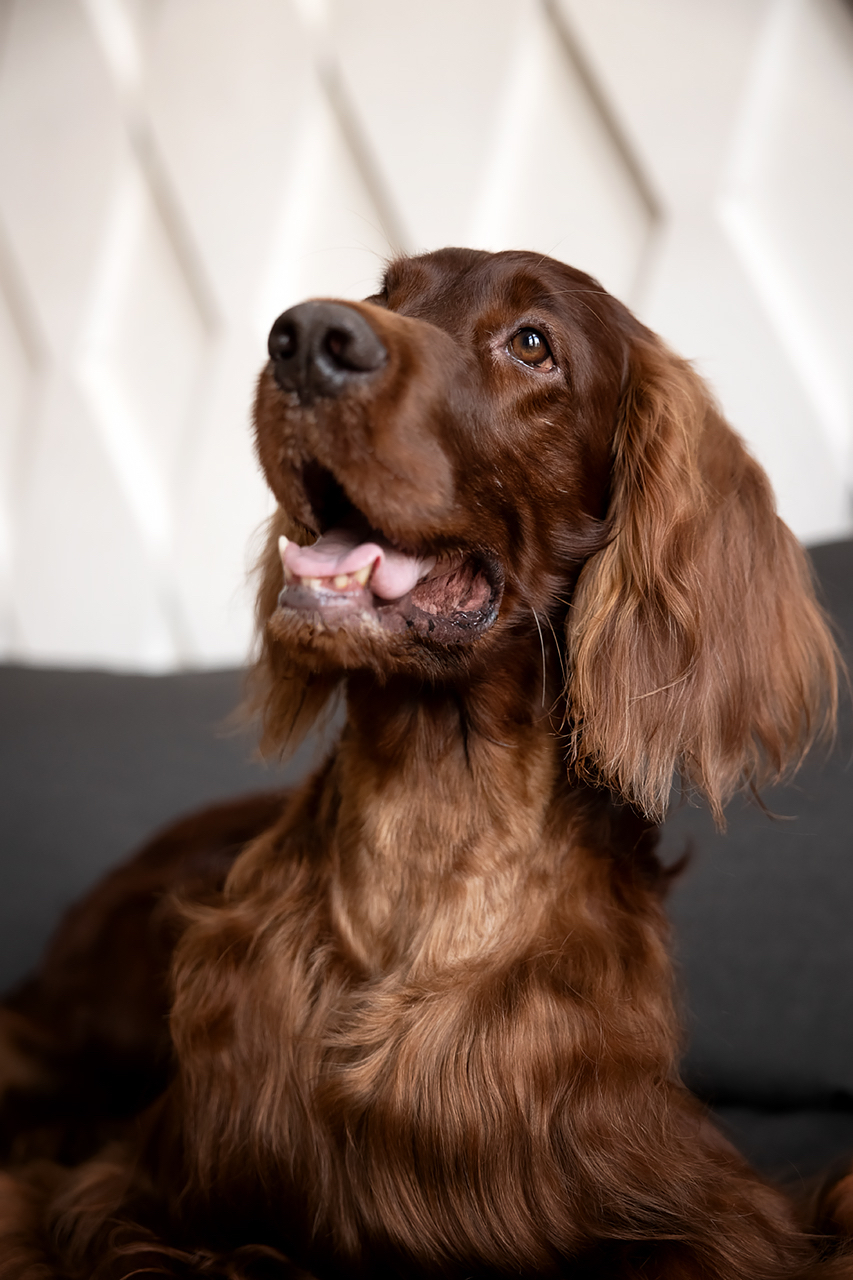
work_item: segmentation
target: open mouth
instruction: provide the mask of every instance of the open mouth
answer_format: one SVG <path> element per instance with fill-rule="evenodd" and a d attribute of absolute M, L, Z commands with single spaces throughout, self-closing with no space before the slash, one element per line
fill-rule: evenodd
<path fill-rule="evenodd" d="M 303 547 L 282 537 L 279 543 L 285 585 L 278 598 L 279 608 L 313 616 L 314 622 L 326 628 L 367 626 L 397 632 L 408 630 L 443 643 L 457 643 L 474 638 L 490 627 L 497 616 L 503 585 L 499 565 L 488 553 L 404 548 L 391 541 L 356 508 L 332 473 L 312 461 L 303 470 L 304 490 L 320 536 L 311 546 Z"/>

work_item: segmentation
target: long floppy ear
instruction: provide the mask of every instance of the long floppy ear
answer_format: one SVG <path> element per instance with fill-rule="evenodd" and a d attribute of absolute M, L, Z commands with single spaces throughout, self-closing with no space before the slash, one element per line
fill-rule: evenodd
<path fill-rule="evenodd" d="M 657 820 L 664 815 L 674 774 L 706 796 L 719 824 L 724 802 L 739 785 L 761 786 L 796 766 L 817 735 L 833 727 L 837 704 L 837 651 L 815 594 L 806 554 L 777 515 L 768 479 L 721 416 L 699 376 L 650 335 L 635 345 L 615 441 L 610 511 L 613 540 L 584 566 L 574 595 L 568 625 L 568 710 L 575 766 L 583 776 L 603 782 Z"/>
<path fill-rule="evenodd" d="M 293 523 L 280 507 L 270 519 L 264 550 L 255 569 L 260 581 L 256 607 L 256 630 L 259 642 L 259 653 L 247 680 L 247 709 L 250 715 L 258 716 L 261 723 L 260 749 L 265 754 L 289 754 L 296 749 L 308 731 L 321 716 L 340 683 L 340 676 L 332 673 L 317 672 L 296 664 L 271 632 L 269 624 L 283 586 L 283 572 L 277 541 L 282 534 L 295 541 L 304 541 L 305 530 Z"/>

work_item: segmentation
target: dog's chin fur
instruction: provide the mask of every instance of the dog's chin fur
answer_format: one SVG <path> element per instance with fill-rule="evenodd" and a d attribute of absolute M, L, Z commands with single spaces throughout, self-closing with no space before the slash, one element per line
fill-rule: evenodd
<path fill-rule="evenodd" d="M 360 353 L 326 398 L 270 364 L 259 380 L 255 417 L 258 454 L 278 506 L 260 568 L 258 615 L 261 649 L 253 690 L 270 750 L 290 748 L 343 685 L 347 723 L 325 765 L 285 803 L 248 808 L 212 819 L 167 834 L 113 883 L 110 911 L 148 874 L 147 902 L 184 887 L 181 927 L 157 936 L 172 958 L 170 1083 L 142 1118 L 117 1129 L 124 1142 L 69 1170 L 25 1160 L 51 1147 L 24 1128 L 16 1148 L 23 1171 L 9 1183 L 0 1276 L 11 1277 L 254 1276 L 466 1277 L 537 1276 L 738 1280 L 853 1277 L 846 1246 L 817 1248 L 787 1200 L 750 1171 L 682 1086 L 655 827 L 676 773 L 720 815 L 730 792 L 790 769 L 835 713 L 836 654 L 801 551 L 776 516 L 767 482 L 694 373 L 586 275 L 536 255 L 448 250 L 392 264 L 380 295 L 350 308 Z M 399 600 L 311 576 L 283 575 L 279 538 L 305 543 L 342 525 L 427 568 Z M 59 1040 L 69 1008 L 81 1028 L 104 964 L 104 894 L 79 913 L 63 955 L 80 981 L 73 1001 L 52 998 L 60 963 L 47 964 L 10 1034 L 19 1057 L 37 1064 L 36 1033 Z M 822 1212 L 843 1228 L 849 1195 L 843 1182 Z M 529 364 L 519 333 L 546 339 L 547 359 Z M 429 576 L 435 563 L 455 567 L 445 583 Z"/>

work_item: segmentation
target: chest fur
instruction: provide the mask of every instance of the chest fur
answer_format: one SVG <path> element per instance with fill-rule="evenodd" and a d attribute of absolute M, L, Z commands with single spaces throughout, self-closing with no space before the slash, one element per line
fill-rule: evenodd
<path fill-rule="evenodd" d="M 520 1267 L 540 1266 L 541 1221 L 565 1221 L 548 1197 L 565 1206 L 568 1186 L 581 1186 L 586 1152 L 600 1147 L 589 1098 L 603 1100 L 599 1080 L 619 1081 L 613 1058 L 624 1057 L 633 1080 L 666 1075 L 674 1048 L 660 913 L 653 894 L 615 892 L 613 867 L 586 852 L 579 837 L 557 850 L 547 821 L 533 831 L 516 828 L 519 847 L 491 828 L 440 844 L 433 829 L 422 833 L 433 853 L 431 875 L 401 867 L 396 884 L 382 866 L 400 834 L 388 820 L 381 841 L 363 816 L 356 840 L 332 838 L 323 860 L 268 854 L 264 875 L 192 926 L 179 956 L 174 1028 L 181 1070 L 180 1090 L 191 1179 L 217 1169 L 225 1187 L 246 1180 L 247 1163 L 257 1197 L 272 1194 L 272 1216 L 310 1224 L 341 1253 L 356 1257 L 370 1239 L 396 1254 L 425 1249 L 460 1256 L 516 1256 Z M 661 976 L 653 986 L 643 979 L 651 965 Z"/>

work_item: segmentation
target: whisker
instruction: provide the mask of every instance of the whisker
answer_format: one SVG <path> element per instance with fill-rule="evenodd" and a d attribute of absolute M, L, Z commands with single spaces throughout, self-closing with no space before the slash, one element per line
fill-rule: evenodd
<path fill-rule="evenodd" d="M 539 635 L 542 655 L 542 707 L 545 708 L 546 702 L 546 682 L 547 672 L 546 657 L 543 634 L 536 611 L 532 606 L 530 606 L 536 624 Z"/>
<path fill-rule="evenodd" d="M 562 648 L 557 637 L 552 620 L 548 614 L 546 614 L 546 620 L 554 640 L 556 650 L 561 670 L 564 680 L 566 676 L 567 671 Z"/>
<path fill-rule="evenodd" d="M 607 290 L 602 289 L 598 290 L 586 289 L 564 289 L 560 290 L 550 290 L 552 296 L 574 296 L 580 294 L 584 294 L 592 296 L 610 296 Z"/>

